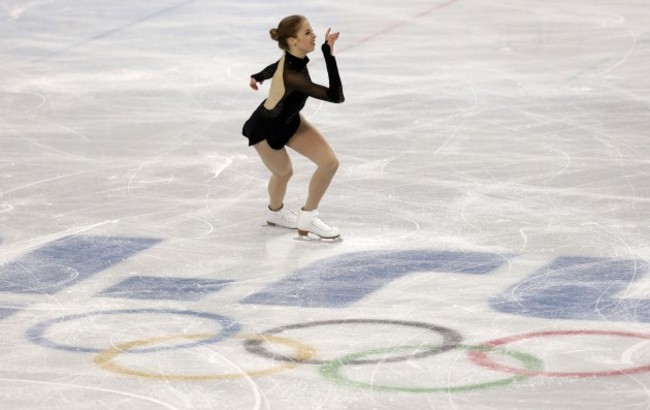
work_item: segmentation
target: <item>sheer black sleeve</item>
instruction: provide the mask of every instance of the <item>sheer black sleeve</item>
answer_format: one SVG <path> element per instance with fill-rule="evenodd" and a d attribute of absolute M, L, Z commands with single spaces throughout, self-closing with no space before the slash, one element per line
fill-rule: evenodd
<path fill-rule="evenodd" d="M 260 83 L 264 81 L 265 80 L 272 78 L 277 68 L 279 62 L 276 62 L 264 68 L 261 72 L 252 75 L 251 77 L 255 79 L 256 81 Z"/>
<path fill-rule="evenodd" d="M 331 50 L 328 44 L 324 43 L 321 47 L 324 55 L 329 81 L 329 88 L 318 84 L 313 83 L 310 79 L 301 73 L 289 70 L 285 70 L 285 84 L 288 88 L 299 91 L 312 97 L 323 100 L 335 103 L 340 103 L 344 102 L 345 98 L 343 94 L 343 89 L 335 57 L 331 54 Z"/>

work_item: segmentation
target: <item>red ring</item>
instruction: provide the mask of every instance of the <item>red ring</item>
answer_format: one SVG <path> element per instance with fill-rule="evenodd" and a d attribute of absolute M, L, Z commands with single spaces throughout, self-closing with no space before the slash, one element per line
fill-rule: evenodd
<path fill-rule="evenodd" d="M 489 359 L 486 352 L 476 350 L 468 352 L 469 358 L 476 364 L 497 371 L 532 376 L 590 378 L 640 373 L 650 371 L 650 364 L 642 366 L 625 369 L 596 372 L 549 372 L 524 370 L 510 367 L 496 363 Z M 629 332 L 609 331 L 587 330 L 565 330 L 563 331 L 553 331 L 537 332 L 511 336 L 486 342 L 482 344 L 484 346 L 493 347 L 506 344 L 520 340 L 546 336 L 569 335 L 602 335 L 611 336 L 634 337 L 645 339 L 650 339 L 650 334 Z"/>

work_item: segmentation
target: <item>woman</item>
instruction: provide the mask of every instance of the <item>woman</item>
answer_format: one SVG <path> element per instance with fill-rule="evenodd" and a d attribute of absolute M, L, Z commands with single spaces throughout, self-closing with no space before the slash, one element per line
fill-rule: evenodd
<path fill-rule="evenodd" d="M 314 51 L 316 36 L 305 16 L 293 15 L 283 19 L 277 27 L 270 30 L 271 37 L 285 53 L 278 61 L 251 77 L 250 85 L 255 91 L 264 80 L 272 79 L 269 94 L 244 125 L 242 133 L 249 139 L 249 145 L 254 147 L 271 174 L 268 185 L 269 203 L 266 218 L 268 225 L 298 229 L 299 236 L 307 236 L 310 232 L 326 239 L 334 239 L 340 236 L 339 230 L 320 219 L 318 211 L 319 204 L 338 168 L 338 161 L 333 151 L 320 133 L 300 113 L 308 96 L 335 103 L 344 102 L 342 86 L 333 52 L 339 32 L 331 34 L 328 28 L 322 48 L 329 79 L 329 87 L 313 84 L 306 66 L 309 61 L 307 54 Z M 307 200 L 301 212 L 285 210 L 283 202 L 288 183 L 292 175 L 292 166 L 285 145 L 314 162 L 317 167 L 310 181 Z"/>

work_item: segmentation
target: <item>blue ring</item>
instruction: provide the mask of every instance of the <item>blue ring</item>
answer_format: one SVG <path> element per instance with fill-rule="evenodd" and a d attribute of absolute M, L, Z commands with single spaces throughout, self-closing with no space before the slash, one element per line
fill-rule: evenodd
<path fill-rule="evenodd" d="M 59 350 L 78 352 L 95 353 L 102 352 L 105 348 L 97 349 L 56 343 L 46 338 L 44 334 L 51 325 L 87 317 L 101 315 L 124 314 L 157 313 L 165 313 L 183 315 L 206 318 L 219 323 L 222 327 L 221 331 L 216 333 L 214 337 L 195 342 L 159 348 L 133 349 L 132 353 L 142 353 L 177 349 L 218 342 L 227 338 L 238 332 L 241 327 L 239 323 L 232 319 L 212 313 L 187 310 L 161 309 L 125 309 L 123 310 L 113 310 L 92 312 L 62 317 L 39 323 L 29 328 L 26 332 L 26 337 L 32 342 L 39 345 Z"/>

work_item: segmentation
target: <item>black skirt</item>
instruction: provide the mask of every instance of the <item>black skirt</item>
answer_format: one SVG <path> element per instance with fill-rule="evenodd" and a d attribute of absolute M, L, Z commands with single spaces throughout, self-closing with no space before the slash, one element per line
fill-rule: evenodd
<path fill-rule="evenodd" d="M 264 140 L 266 140 L 270 147 L 277 150 L 282 149 L 299 128 L 300 124 L 300 115 L 296 113 L 288 118 L 285 118 L 281 115 L 273 115 L 282 111 L 280 106 L 272 110 L 267 110 L 262 103 L 253 113 L 243 126 L 242 133 L 249 141 L 249 146 L 252 146 Z"/>

